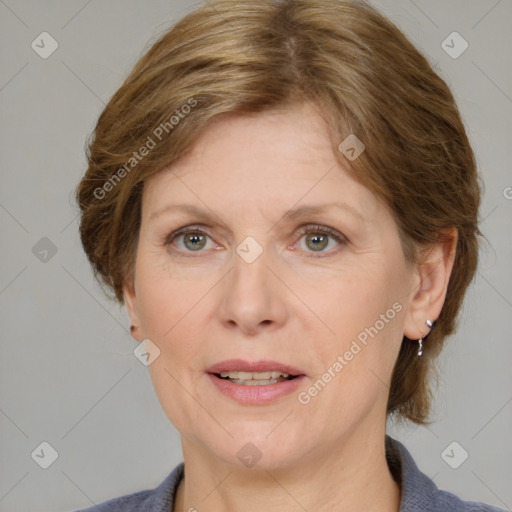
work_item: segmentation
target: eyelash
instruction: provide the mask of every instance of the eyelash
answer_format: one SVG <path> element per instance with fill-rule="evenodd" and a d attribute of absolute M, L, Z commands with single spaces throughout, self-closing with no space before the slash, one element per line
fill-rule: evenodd
<path fill-rule="evenodd" d="M 345 237 L 336 231 L 324 226 L 316 225 L 307 225 L 299 229 L 299 240 L 305 235 L 312 233 L 317 234 L 327 235 L 331 237 L 341 245 L 345 245 L 348 241 Z M 197 225 L 198 226 L 186 226 L 175 231 L 166 236 L 162 245 L 166 246 L 170 246 L 174 240 L 180 236 L 191 233 L 205 235 L 211 238 L 210 234 L 201 226 Z M 320 251 L 316 253 L 313 251 L 306 251 L 311 253 L 311 256 L 316 258 L 329 256 L 337 251 L 335 249 L 328 251 Z M 177 253 L 186 257 L 199 257 L 192 255 L 194 251 L 186 251 L 178 250 Z M 198 250 L 198 253 L 205 251 Z"/>

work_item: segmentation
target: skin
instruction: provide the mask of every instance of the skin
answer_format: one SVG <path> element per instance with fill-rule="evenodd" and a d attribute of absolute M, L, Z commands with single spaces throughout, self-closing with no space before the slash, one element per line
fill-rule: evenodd
<path fill-rule="evenodd" d="M 160 349 L 160 355 L 149 367 L 152 382 L 164 412 L 180 433 L 186 473 L 177 493 L 174 511 L 203 510 L 220 512 L 238 510 L 291 512 L 303 509 L 319 511 L 399 511 L 400 488 L 390 474 L 385 457 L 386 406 L 392 371 L 404 335 L 415 340 L 430 332 L 424 321 L 436 319 L 441 311 L 454 258 L 456 230 L 450 240 L 431 249 L 421 266 L 407 264 L 392 215 L 374 194 L 348 175 L 334 153 L 327 125 L 311 105 L 305 104 L 288 109 L 249 116 L 228 116 L 216 120 L 199 135 L 192 151 L 171 167 L 151 177 L 145 185 L 134 281 L 124 284 L 125 303 L 138 341 L 149 339 Z M 265 405 L 242 405 L 217 391 L 204 371 L 213 364 L 234 357 L 248 360 L 273 359 L 300 368 L 307 378 L 299 390 Z M 371 326 L 397 302 L 403 307 L 307 405 L 296 399 L 326 372 L 365 328 Z M 362 221 L 340 208 L 294 220 L 284 217 L 287 210 L 305 205 L 321 205 L 338 202 L 348 204 L 362 214 Z M 318 245 L 298 228 L 313 224 L 332 228 L 346 238 L 340 243 L 330 236 Z M 247 263 L 235 250 L 247 236 L 252 236 L 264 251 L 253 263 Z M 211 220 L 169 211 L 151 216 L 166 206 L 181 203 L 191 204 L 207 210 Z M 203 245 L 189 233 L 164 244 L 169 234 L 181 227 L 200 224 L 208 233 Z M 255 444 L 263 457 L 251 468 L 246 467 L 236 454 L 248 442 Z"/>

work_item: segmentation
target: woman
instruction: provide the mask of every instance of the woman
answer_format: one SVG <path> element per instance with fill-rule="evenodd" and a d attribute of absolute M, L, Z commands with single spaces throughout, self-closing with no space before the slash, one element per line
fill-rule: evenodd
<path fill-rule="evenodd" d="M 342 0 L 219 0 L 208 3 L 183 19 L 144 55 L 101 114 L 89 150 L 89 167 L 76 192 L 81 211 L 81 242 L 97 276 L 127 309 L 162 408 L 181 436 L 184 459 L 157 488 L 112 500 L 87 510 L 218 511 L 258 510 L 375 511 L 499 510 L 440 490 L 418 468 L 403 445 L 385 434 L 387 417 L 426 424 L 432 397 L 428 380 L 446 337 L 455 331 L 455 320 L 477 265 L 480 191 L 474 156 L 451 92 L 424 58 L 395 26 L 367 4 Z"/>

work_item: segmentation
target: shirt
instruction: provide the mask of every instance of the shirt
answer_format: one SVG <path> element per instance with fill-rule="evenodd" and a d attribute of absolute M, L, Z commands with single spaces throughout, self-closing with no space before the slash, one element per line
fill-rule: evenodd
<path fill-rule="evenodd" d="M 436 485 L 429 477 L 419 470 L 411 455 L 402 443 L 386 435 L 386 459 L 393 477 L 401 485 L 401 500 L 399 512 L 507 512 L 503 509 L 497 508 L 480 502 L 466 501 L 449 492 L 438 489 Z M 159 486 L 150 490 L 145 490 L 109 500 L 89 508 L 75 511 L 76 512 L 173 512 L 174 497 L 179 484 L 184 474 L 184 462 L 180 462 L 171 472 Z"/>

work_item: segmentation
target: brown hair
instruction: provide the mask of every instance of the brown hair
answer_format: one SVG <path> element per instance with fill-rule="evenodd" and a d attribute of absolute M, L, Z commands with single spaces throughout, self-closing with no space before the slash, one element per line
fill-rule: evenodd
<path fill-rule="evenodd" d="M 427 423 L 432 395 L 429 380 L 445 338 L 454 332 L 463 296 L 476 271 L 478 255 L 480 185 L 474 156 L 453 96 L 445 82 L 397 27 L 366 3 L 344 0 L 211 0 L 181 20 L 146 52 L 108 103 L 98 121 L 88 148 L 88 168 L 75 193 L 81 212 L 80 233 L 83 246 L 97 277 L 122 305 L 123 301 L 122 285 L 133 278 L 144 180 L 186 154 L 208 122 L 226 113 L 251 114 L 310 101 L 330 125 L 334 147 L 353 133 L 367 146 L 359 158 L 349 163 L 338 150 L 340 161 L 359 180 L 388 205 L 398 225 L 405 256 L 410 263 L 419 262 L 420 248 L 438 242 L 443 231 L 456 226 L 458 233 L 455 261 L 443 309 L 424 347 L 423 358 L 416 357 L 417 347 L 404 338 L 393 373 L 387 412 L 420 424 Z"/>

